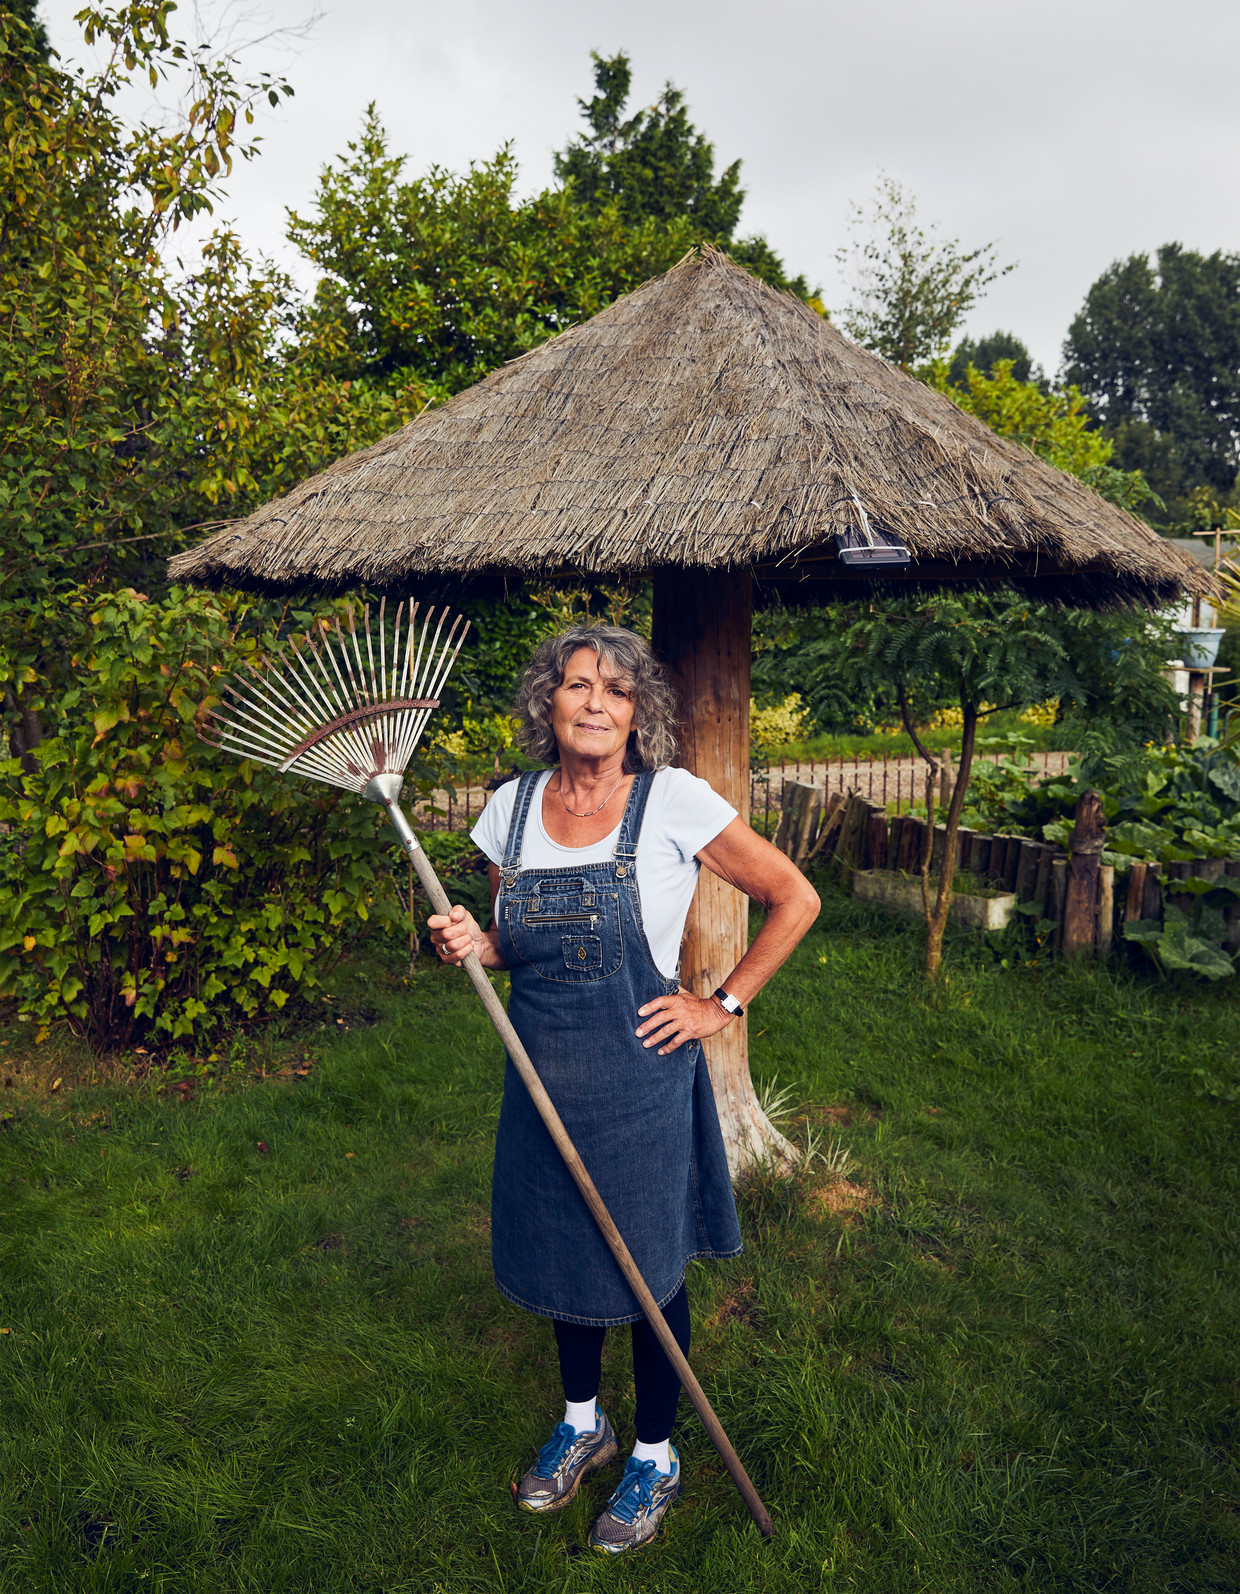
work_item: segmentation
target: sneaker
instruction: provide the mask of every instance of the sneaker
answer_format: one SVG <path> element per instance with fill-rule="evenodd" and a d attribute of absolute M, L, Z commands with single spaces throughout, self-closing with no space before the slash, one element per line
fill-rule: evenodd
<path fill-rule="evenodd" d="M 669 1474 L 657 1472 L 654 1460 L 639 1461 L 633 1456 L 629 1457 L 620 1483 L 591 1531 L 589 1542 L 593 1549 L 613 1554 L 638 1547 L 656 1537 L 668 1508 L 681 1492 L 681 1467 L 675 1448 L 670 1451 L 674 1466 Z"/>
<path fill-rule="evenodd" d="M 560 1509 L 572 1499 L 585 1475 L 612 1460 L 619 1451 L 612 1425 L 601 1410 L 597 1407 L 598 1419 L 595 1430 L 583 1433 L 563 1422 L 557 1424 L 548 1443 L 540 1448 L 537 1460 L 521 1481 L 516 1494 L 520 1509 L 532 1512 L 551 1512 Z"/>

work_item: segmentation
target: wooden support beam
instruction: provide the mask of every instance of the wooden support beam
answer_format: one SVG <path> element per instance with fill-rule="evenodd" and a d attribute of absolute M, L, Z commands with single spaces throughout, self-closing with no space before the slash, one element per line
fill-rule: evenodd
<path fill-rule="evenodd" d="M 1110 864 L 1099 867 L 1098 878 L 1098 901 L 1097 944 L 1099 955 L 1104 957 L 1110 954 L 1113 939 L 1115 907 L 1114 885 L 1115 869 Z"/>
<path fill-rule="evenodd" d="M 1018 864 L 1014 889 L 1019 901 L 1028 902 L 1033 899 L 1040 853 L 1039 844 L 1031 840 L 1021 838 L 1019 842 Z"/>
<path fill-rule="evenodd" d="M 1098 914 L 1098 876 L 1106 832 L 1106 826 L 1101 795 L 1097 791 L 1087 790 L 1077 802 L 1065 892 L 1063 937 L 1062 944 L 1065 955 L 1075 956 L 1096 946 Z"/>
<path fill-rule="evenodd" d="M 1063 924 L 1068 874 L 1068 859 L 1062 856 L 1051 859 L 1049 889 L 1046 916 L 1054 925 L 1051 935 L 1052 946 L 1057 950 L 1062 949 L 1063 939 Z"/>
<path fill-rule="evenodd" d="M 680 764 L 706 780 L 747 820 L 749 812 L 749 727 L 752 589 L 748 570 L 658 570 L 653 581 L 653 645 L 668 667 L 680 708 Z M 730 1166 L 734 1177 L 746 1166 L 773 1153 L 791 1166 L 798 1153 L 762 1112 L 749 1073 L 746 1019 L 740 1018 L 703 1044 Z M 703 869 L 687 924 L 681 962 L 681 982 L 697 995 L 707 995 L 725 981 L 748 946 L 748 899 L 709 871 Z"/>

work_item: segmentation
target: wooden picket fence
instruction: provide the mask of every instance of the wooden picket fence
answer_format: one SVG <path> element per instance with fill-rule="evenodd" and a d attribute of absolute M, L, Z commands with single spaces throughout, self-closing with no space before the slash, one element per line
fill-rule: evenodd
<path fill-rule="evenodd" d="M 849 791 L 895 814 L 924 802 L 928 764 L 917 755 L 855 755 L 797 762 L 756 759 L 751 763 L 750 810 L 755 826 L 768 836 L 779 816 L 782 790 L 789 781 L 819 787 L 827 799 L 835 792 L 844 797 Z M 1067 751 L 1038 751 L 1023 756 L 1022 762 L 1043 778 L 1065 773 L 1074 754 Z M 1000 754 L 983 753 L 976 759 L 975 768 L 998 761 Z M 939 755 L 950 779 L 952 756 L 949 751 Z"/>
<path fill-rule="evenodd" d="M 958 830 L 957 867 L 985 886 L 1014 894 L 1018 903 L 1032 906 L 1037 919 L 1050 925 L 1046 938 L 1051 947 L 1069 956 L 1093 949 L 1106 954 L 1121 937 L 1124 924 L 1140 920 L 1162 922 L 1165 901 L 1187 908 L 1193 897 L 1173 890 L 1176 879 L 1240 877 L 1240 862 L 1200 858 L 1169 864 L 1135 862 L 1118 879 L 1114 867 L 1100 862 L 1105 843 L 1105 824 L 1099 795 L 1088 791 L 1078 803 L 1072 844 L 1067 850 L 1017 834 L 985 834 L 963 826 Z M 869 869 L 919 873 L 926 840 L 926 820 L 914 814 L 895 815 L 856 793 L 830 793 L 796 782 L 786 782 L 774 843 L 803 868 L 830 864 L 843 875 Z M 936 823 L 931 842 L 931 873 L 939 873 L 947 827 Z M 1227 911 L 1228 952 L 1240 951 L 1240 907 Z"/>

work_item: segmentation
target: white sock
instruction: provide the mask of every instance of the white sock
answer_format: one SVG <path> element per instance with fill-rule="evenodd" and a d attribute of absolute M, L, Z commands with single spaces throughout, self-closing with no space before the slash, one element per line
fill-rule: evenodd
<path fill-rule="evenodd" d="M 670 1452 L 670 1440 L 654 1443 L 646 1443 L 639 1440 L 634 1444 L 633 1456 L 637 1461 L 654 1460 L 657 1470 L 663 1474 L 669 1474 L 672 1470 L 672 1462 Z"/>
<path fill-rule="evenodd" d="M 564 1423 L 574 1428 L 578 1433 L 591 1432 L 597 1428 L 597 1420 L 596 1397 L 587 1401 L 579 1402 L 566 1401 Z"/>

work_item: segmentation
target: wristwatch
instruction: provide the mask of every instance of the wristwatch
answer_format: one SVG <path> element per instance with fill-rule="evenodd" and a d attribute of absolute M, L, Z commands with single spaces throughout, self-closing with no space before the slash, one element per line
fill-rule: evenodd
<path fill-rule="evenodd" d="M 737 1017 L 744 1015 L 744 1007 L 721 986 L 714 991 L 714 996 L 729 1015 Z"/>

